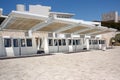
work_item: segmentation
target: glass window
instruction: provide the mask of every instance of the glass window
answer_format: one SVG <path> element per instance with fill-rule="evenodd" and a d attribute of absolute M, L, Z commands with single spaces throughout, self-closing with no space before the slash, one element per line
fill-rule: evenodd
<path fill-rule="evenodd" d="M 58 41 L 60 47 L 62 44 L 60 38 Z"/>
<path fill-rule="evenodd" d="M 58 45 L 57 40 L 58 39 L 54 39 L 54 46 L 57 46 Z"/>
<path fill-rule="evenodd" d="M 66 41 L 67 40 L 63 39 L 62 40 L 63 45 L 66 45 Z"/>
<path fill-rule="evenodd" d="M 21 47 L 25 47 L 25 39 L 21 39 Z"/>
<path fill-rule="evenodd" d="M 75 40 L 73 40 L 73 45 L 75 45 Z"/>
<path fill-rule="evenodd" d="M 91 40 L 89 40 L 89 44 L 91 45 Z"/>
<path fill-rule="evenodd" d="M 99 43 L 98 42 L 97 40 L 93 40 L 93 44 L 95 45 Z"/>
<path fill-rule="evenodd" d="M 105 40 L 101 40 L 101 44 L 105 44 Z"/>
<path fill-rule="evenodd" d="M 101 40 L 99 40 L 99 44 L 101 44 Z"/>
<path fill-rule="evenodd" d="M 93 41 L 95 42 L 93 43 L 98 44 L 98 41 L 96 40 Z"/>
<path fill-rule="evenodd" d="M 13 43 L 14 47 L 18 47 L 18 39 L 13 39 Z"/>
<path fill-rule="evenodd" d="M 48 39 L 49 46 L 53 46 L 53 39 Z"/>
<path fill-rule="evenodd" d="M 95 45 L 95 40 L 92 40 L 93 45 Z"/>
<path fill-rule="evenodd" d="M 4 46 L 7 47 L 11 47 L 11 39 L 7 38 L 5 38 L 4 41 Z"/>
<path fill-rule="evenodd" d="M 80 40 L 76 40 L 76 45 L 80 45 Z"/>
<path fill-rule="evenodd" d="M 72 45 L 72 40 L 70 39 L 68 39 L 68 45 Z"/>
<path fill-rule="evenodd" d="M 26 39 L 27 45 L 29 47 L 33 46 L 32 45 L 32 39 Z"/>

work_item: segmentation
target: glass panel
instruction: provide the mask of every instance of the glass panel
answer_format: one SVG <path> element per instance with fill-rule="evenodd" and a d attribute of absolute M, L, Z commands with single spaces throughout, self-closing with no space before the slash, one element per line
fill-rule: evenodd
<path fill-rule="evenodd" d="M 11 39 L 7 38 L 5 38 L 4 41 L 4 46 L 7 47 L 11 47 Z"/>
<path fill-rule="evenodd" d="M 105 44 L 105 40 L 101 40 L 101 44 Z"/>
<path fill-rule="evenodd" d="M 21 47 L 25 47 L 25 39 L 21 39 Z"/>
<path fill-rule="evenodd" d="M 53 39 L 48 39 L 49 46 L 53 46 Z"/>
<path fill-rule="evenodd" d="M 58 44 L 57 39 L 54 39 L 54 46 L 57 46 Z"/>
<path fill-rule="evenodd" d="M 92 44 L 94 45 L 94 40 L 92 40 Z"/>
<path fill-rule="evenodd" d="M 58 41 L 60 47 L 62 44 L 62 43 L 60 39 Z"/>
<path fill-rule="evenodd" d="M 99 44 L 101 44 L 101 40 L 99 40 Z"/>
<path fill-rule="evenodd" d="M 14 47 L 18 47 L 18 39 L 13 39 L 13 43 Z"/>
<path fill-rule="evenodd" d="M 62 42 L 65 47 L 66 44 L 66 40 L 64 39 L 62 39 Z"/>
<path fill-rule="evenodd" d="M 70 39 L 68 39 L 68 45 L 72 45 L 72 40 Z"/>
<path fill-rule="evenodd" d="M 73 40 L 73 45 L 75 45 L 75 40 Z"/>
<path fill-rule="evenodd" d="M 76 40 L 76 45 L 80 45 L 80 40 Z"/>
<path fill-rule="evenodd" d="M 89 40 L 89 44 L 91 45 L 91 40 Z"/>
<path fill-rule="evenodd" d="M 27 45 L 29 47 L 33 46 L 32 45 L 32 39 L 26 39 Z"/>

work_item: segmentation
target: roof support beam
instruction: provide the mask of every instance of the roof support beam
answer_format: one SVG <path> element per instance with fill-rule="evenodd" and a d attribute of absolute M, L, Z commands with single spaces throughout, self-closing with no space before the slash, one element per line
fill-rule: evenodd
<path fill-rule="evenodd" d="M 77 34 L 83 32 L 94 29 L 92 28 L 89 28 L 85 29 L 79 30 L 73 33 L 73 34 Z"/>
<path fill-rule="evenodd" d="M 73 28 L 78 26 L 78 24 L 73 24 L 62 28 L 55 31 L 53 32 L 58 33 L 59 33 L 66 30 Z"/>
<path fill-rule="evenodd" d="M 91 30 L 95 27 L 90 25 L 84 24 L 80 24 L 80 26 L 85 26 L 87 28 L 79 30 L 73 33 L 73 34 L 77 34 L 83 32 L 90 30 Z"/>
<path fill-rule="evenodd" d="M 105 27 L 99 27 L 99 29 L 98 27 L 99 31 L 94 31 L 96 32 L 89 33 L 89 35 L 93 35 L 99 33 L 104 32 L 109 29 Z"/>
<path fill-rule="evenodd" d="M 89 34 L 89 35 L 93 35 L 98 33 L 106 31 L 107 30 L 99 30 L 101 31 L 97 31 L 90 33 Z"/>
<path fill-rule="evenodd" d="M 54 21 L 53 18 L 49 18 L 49 19 L 43 22 L 36 25 L 30 29 L 32 32 L 36 31 L 50 24 Z"/>
<path fill-rule="evenodd" d="M 14 17 L 10 16 L 11 17 L 7 18 L 6 19 L 1 25 L 2 29 L 5 29 L 3 28 L 7 27 L 8 22 Z"/>

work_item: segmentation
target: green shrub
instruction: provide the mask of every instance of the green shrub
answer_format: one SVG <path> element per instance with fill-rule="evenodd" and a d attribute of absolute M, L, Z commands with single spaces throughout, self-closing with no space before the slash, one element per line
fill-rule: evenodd
<path fill-rule="evenodd" d="M 113 36 L 110 40 L 110 45 L 109 43 L 110 47 L 112 44 L 112 40 L 116 40 L 115 41 L 114 45 L 116 46 L 120 46 L 120 34 L 116 34 L 114 38 Z"/>
<path fill-rule="evenodd" d="M 120 43 L 120 34 L 116 34 L 115 37 L 115 41 L 119 43 Z"/>
<path fill-rule="evenodd" d="M 102 26 L 105 26 L 109 28 L 114 28 L 118 30 L 119 32 L 120 30 L 120 22 L 116 23 L 111 21 L 112 22 L 101 22 Z"/>

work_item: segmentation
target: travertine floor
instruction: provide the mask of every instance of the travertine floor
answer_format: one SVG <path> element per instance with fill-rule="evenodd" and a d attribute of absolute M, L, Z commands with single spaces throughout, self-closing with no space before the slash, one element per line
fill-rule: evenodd
<path fill-rule="evenodd" d="M 110 49 L 106 51 L 99 51 L 101 50 L 95 51 L 85 52 L 69 54 L 60 54 L 48 56 L 33 57 L 25 58 L 12 59 L 0 60 L 0 80 L 120 80 L 120 47 L 116 47 L 115 49 Z"/>

